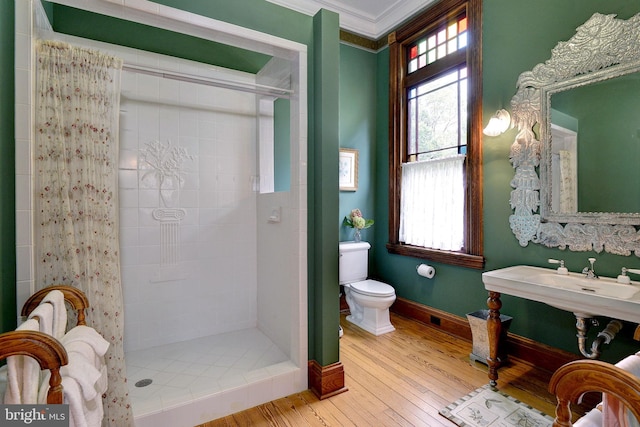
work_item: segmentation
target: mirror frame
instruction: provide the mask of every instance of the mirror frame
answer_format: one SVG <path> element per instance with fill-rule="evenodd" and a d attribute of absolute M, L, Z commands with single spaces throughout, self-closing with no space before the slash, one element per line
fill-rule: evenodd
<path fill-rule="evenodd" d="M 553 212 L 551 208 L 551 183 L 550 116 L 551 94 L 561 91 L 635 72 L 640 70 L 640 13 L 627 20 L 616 19 L 616 14 L 605 15 L 596 13 L 577 29 L 575 34 L 568 42 L 559 42 L 553 50 L 550 59 L 521 74 L 517 82 L 517 91 L 511 100 L 512 124 L 519 130 L 510 150 L 510 160 L 515 170 L 515 175 L 511 182 L 510 206 L 514 211 L 509 218 L 510 226 L 520 245 L 524 247 L 530 242 L 573 251 L 605 251 L 613 254 L 629 256 L 634 252 L 640 257 L 640 233 L 636 226 L 640 224 L 640 213 L 581 212 L 570 214 Z"/>

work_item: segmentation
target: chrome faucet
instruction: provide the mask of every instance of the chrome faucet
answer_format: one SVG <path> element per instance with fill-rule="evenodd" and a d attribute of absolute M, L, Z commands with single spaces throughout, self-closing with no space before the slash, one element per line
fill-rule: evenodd
<path fill-rule="evenodd" d="M 585 274 L 587 279 L 598 279 L 599 277 L 595 272 L 594 268 L 594 264 L 596 260 L 595 258 L 588 258 L 588 260 L 590 264 L 590 266 L 585 267 L 582 271 L 583 274 Z"/>

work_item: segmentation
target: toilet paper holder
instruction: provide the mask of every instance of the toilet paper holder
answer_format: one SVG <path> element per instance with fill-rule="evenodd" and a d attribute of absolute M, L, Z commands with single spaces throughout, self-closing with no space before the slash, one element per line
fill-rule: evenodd
<path fill-rule="evenodd" d="M 435 276 L 435 268 L 431 266 L 424 264 L 420 264 L 416 266 L 416 270 L 418 275 L 431 279 Z"/>

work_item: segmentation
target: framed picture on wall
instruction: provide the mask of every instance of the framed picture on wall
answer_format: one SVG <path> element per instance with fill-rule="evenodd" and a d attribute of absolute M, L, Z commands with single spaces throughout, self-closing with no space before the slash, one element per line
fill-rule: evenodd
<path fill-rule="evenodd" d="M 341 148 L 339 155 L 339 189 L 342 191 L 356 191 L 358 186 L 358 150 L 345 148 Z"/>

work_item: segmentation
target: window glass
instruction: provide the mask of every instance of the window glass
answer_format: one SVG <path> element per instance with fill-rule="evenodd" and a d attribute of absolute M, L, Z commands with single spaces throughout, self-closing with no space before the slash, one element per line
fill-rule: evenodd
<path fill-rule="evenodd" d="M 417 160 L 423 160 L 448 156 L 461 153 L 466 145 L 466 123 L 467 119 L 466 102 L 467 95 L 466 74 L 463 70 L 454 70 L 454 71 L 420 84 L 416 87 L 409 89 L 408 132 L 408 153 L 411 155 L 418 154 Z"/>
<path fill-rule="evenodd" d="M 441 28 L 433 32 L 422 38 L 409 47 L 408 51 L 409 55 L 409 59 L 407 69 L 408 73 L 412 73 L 434 62 L 467 46 L 467 20 L 466 16 L 459 16 Z"/>

